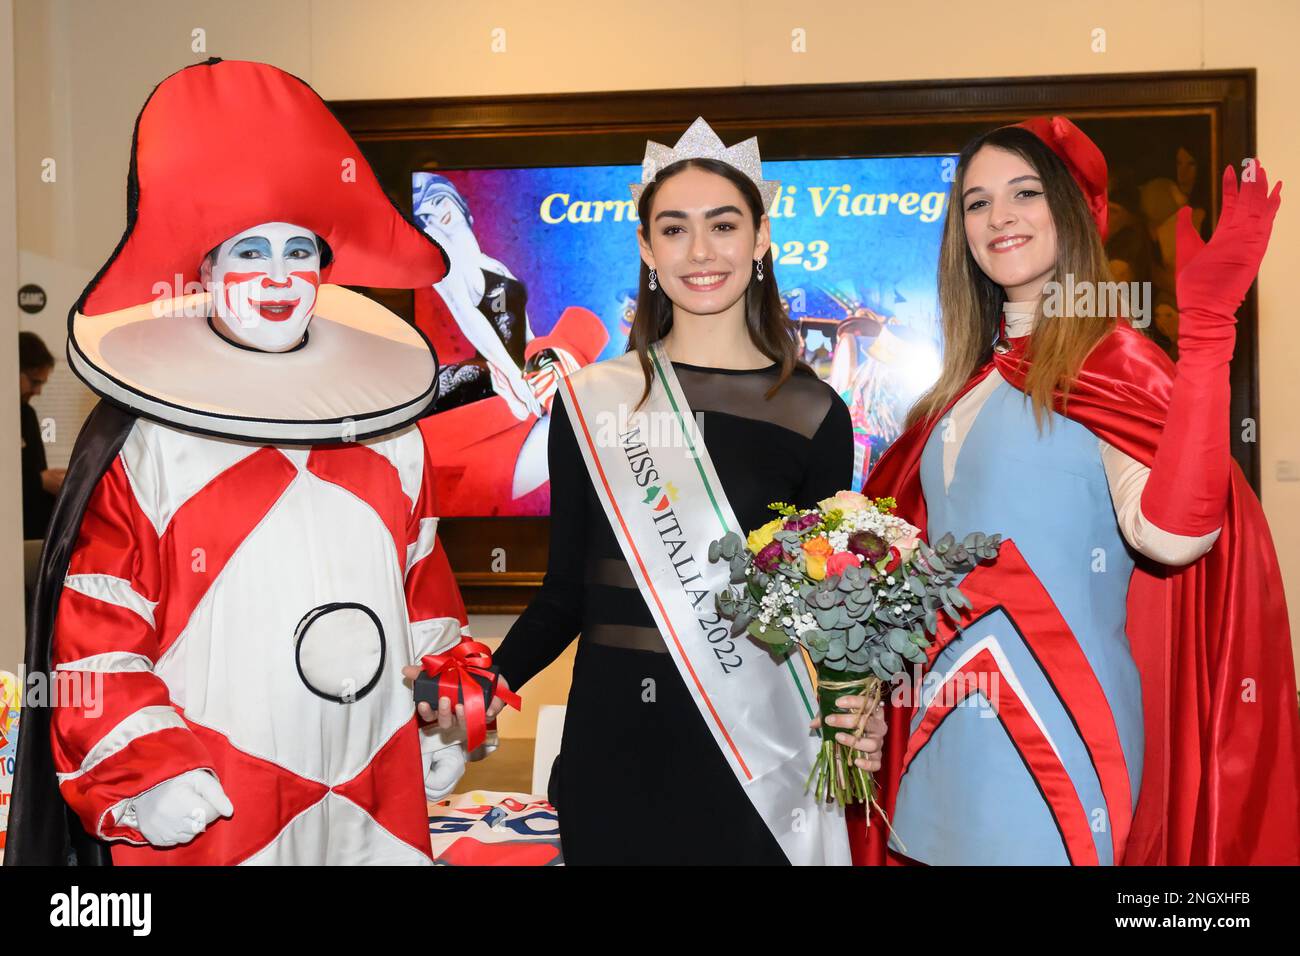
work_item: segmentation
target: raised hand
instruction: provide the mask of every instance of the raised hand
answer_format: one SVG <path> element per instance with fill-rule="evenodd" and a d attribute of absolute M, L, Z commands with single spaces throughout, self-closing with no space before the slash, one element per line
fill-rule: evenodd
<path fill-rule="evenodd" d="M 1179 210 L 1176 237 L 1177 300 L 1180 313 L 1191 311 L 1230 317 L 1234 315 L 1258 272 L 1281 200 L 1281 181 L 1269 195 L 1267 176 L 1262 165 L 1256 165 L 1254 181 L 1238 183 L 1232 166 L 1226 166 L 1223 177 L 1223 201 L 1220 219 L 1208 243 L 1202 240 L 1192 224 L 1191 208 L 1186 206 Z"/>
<path fill-rule="evenodd" d="M 1162 437 L 1140 500 L 1142 515 L 1156 527 L 1191 536 L 1209 534 L 1222 526 L 1231 478 L 1230 429 L 1230 364 L 1235 345 L 1235 314 L 1258 271 L 1281 199 L 1280 181 L 1270 196 L 1264 167 L 1255 166 L 1255 180 L 1238 185 L 1231 166 L 1223 174 L 1223 214 L 1208 244 L 1192 228 L 1190 207 L 1180 209 L 1177 230 L 1178 359 Z"/>

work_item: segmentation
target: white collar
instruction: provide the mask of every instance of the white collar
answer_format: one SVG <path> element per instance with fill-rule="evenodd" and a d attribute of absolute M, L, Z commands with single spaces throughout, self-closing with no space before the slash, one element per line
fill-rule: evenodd
<path fill-rule="evenodd" d="M 75 312 L 70 323 L 69 356 L 73 370 L 98 394 L 141 415 L 199 433 L 283 444 L 349 441 L 391 432 L 424 415 L 436 395 L 438 363 L 425 337 L 415 328 L 373 300 L 339 286 L 321 284 L 304 346 L 284 353 L 263 353 L 234 346 L 215 335 L 207 322 L 208 292 L 90 317 Z"/>
<path fill-rule="evenodd" d="M 1020 301 L 1009 301 L 1004 304 L 1005 333 L 1007 338 L 1018 338 L 1029 335 L 1032 331 L 1036 321 L 1039 299 L 1035 299 Z"/>

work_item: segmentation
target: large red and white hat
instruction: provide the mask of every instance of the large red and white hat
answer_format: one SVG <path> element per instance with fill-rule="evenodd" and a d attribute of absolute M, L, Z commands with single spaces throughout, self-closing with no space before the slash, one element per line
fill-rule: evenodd
<path fill-rule="evenodd" d="M 127 227 L 115 251 L 80 296 L 69 317 L 69 364 L 95 392 L 137 413 L 207 434 L 290 443 L 359 438 L 391 431 L 421 416 L 436 397 L 437 360 L 421 332 L 368 298 L 339 287 L 346 285 L 398 288 L 428 287 L 446 275 L 447 254 L 392 204 L 354 141 L 307 83 L 268 64 L 212 59 L 173 73 L 155 88 L 136 120 L 129 175 Z M 199 266 L 207 253 L 235 234 L 265 222 L 285 222 L 309 228 L 329 244 L 316 305 L 304 345 L 285 353 L 263 353 L 234 346 L 208 326 L 208 293 L 199 290 Z"/>

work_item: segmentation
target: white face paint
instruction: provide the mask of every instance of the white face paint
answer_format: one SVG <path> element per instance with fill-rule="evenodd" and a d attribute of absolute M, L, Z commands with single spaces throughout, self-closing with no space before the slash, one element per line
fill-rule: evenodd
<path fill-rule="evenodd" d="M 295 348 L 301 341 L 311 319 L 320 280 L 320 254 L 313 231 L 292 224 L 275 222 L 259 224 L 234 236 L 220 244 L 213 262 L 204 264 L 203 282 L 213 297 L 215 323 L 222 334 L 243 345 L 262 351 L 280 352 Z"/>

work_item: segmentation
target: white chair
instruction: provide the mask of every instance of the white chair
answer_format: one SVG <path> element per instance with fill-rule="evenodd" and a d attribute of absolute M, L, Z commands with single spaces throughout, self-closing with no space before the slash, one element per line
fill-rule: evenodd
<path fill-rule="evenodd" d="M 566 709 L 565 705 L 545 705 L 539 709 L 537 723 L 532 775 L 531 794 L 546 796 L 553 761 L 559 755 Z"/>

